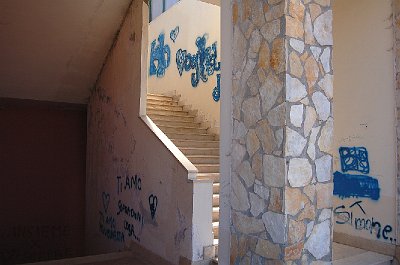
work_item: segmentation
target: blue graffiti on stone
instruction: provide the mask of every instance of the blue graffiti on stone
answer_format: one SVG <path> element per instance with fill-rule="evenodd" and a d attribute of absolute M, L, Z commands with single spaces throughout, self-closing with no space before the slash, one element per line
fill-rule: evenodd
<path fill-rule="evenodd" d="M 333 194 L 341 198 L 349 198 L 353 197 L 358 198 L 369 198 L 373 200 L 379 200 L 380 196 L 380 190 L 378 180 L 372 177 L 365 175 L 360 175 L 344 174 L 340 172 L 336 171 L 334 174 L 334 190 Z"/>
<path fill-rule="evenodd" d="M 368 152 L 366 148 L 364 147 L 340 147 L 339 150 L 341 165 L 342 170 L 343 172 L 352 171 L 357 171 L 361 173 L 368 174 L 370 170 L 368 158 Z"/>
<path fill-rule="evenodd" d="M 170 39 L 175 43 L 176 40 L 179 34 L 179 28 L 180 30 L 179 26 L 176 26 L 175 29 L 171 30 L 170 35 Z"/>
<path fill-rule="evenodd" d="M 179 49 L 176 54 L 176 60 L 178 72 L 182 77 L 183 71 L 187 72 L 191 70 L 195 70 L 195 72 L 191 74 L 191 81 L 192 87 L 197 87 L 201 79 L 204 83 L 208 81 L 208 76 L 213 75 L 215 71 L 220 71 L 220 62 L 217 62 L 217 42 L 214 42 L 210 47 L 206 47 L 207 34 L 197 38 L 195 43 L 198 50 L 197 50 L 196 54 L 190 54 L 185 50 Z"/>
<path fill-rule="evenodd" d="M 217 84 L 215 88 L 213 89 L 212 96 L 215 102 L 218 102 L 220 99 L 220 78 L 221 74 L 217 74 Z"/>
<path fill-rule="evenodd" d="M 167 69 L 170 64 L 170 48 L 167 44 L 163 43 L 165 38 L 164 33 L 160 33 L 158 37 L 158 45 L 156 40 L 153 40 L 151 44 L 150 61 L 150 76 L 155 75 L 158 77 L 163 77 L 165 74 L 166 69 Z"/>

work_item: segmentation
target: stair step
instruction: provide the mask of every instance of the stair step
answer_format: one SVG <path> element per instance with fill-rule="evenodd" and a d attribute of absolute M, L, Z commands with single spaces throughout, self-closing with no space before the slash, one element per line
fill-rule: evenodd
<path fill-rule="evenodd" d="M 185 140 L 174 138 L 170 139 L 175 143 L 176 146 L 180 148 L 182 147 L 183 148 L 187 147 L 188 148 L 196 148 L 200 147 L 207 148 L 219 148 L 219 141 L 212 140 L 210 141 L 203 141 L 189 140 Z"/>
<path fill-rule="evenodd" d="M 219 207 L 219 194 L 213 194 L 213 200 L 212 198 L 213 207 Z"/>
<path fill-rule="evenodd" d="M 172 121 L 183 122 L 194 122 L 195 116 L 191 115 L 182 116 L 178 115 L 168 115 L 164 113 L 151 113 L 147 112 L 147 114 L 153 121 L 156 120 Z"/>
<path fill-rule="evenodd" d="M 199 141 L 200 140 L 206 141 L 209 140 L 214 140 L 215 136 L 211 134 L 201 134 L 183 133 L 166 133 L 169 138 L 175 143 L 175 141 L 171 139 L 191 140 Z M 176 145 L 178 146 L 177 143 Z"/>
<path fill-rule="evenodd" d="M 214 222 L 218 222 L 219 220 L 219 207 L 213 207 L 212 214 L 212 221 Z"/>
<path fill-rule="evenodd" d="M 159 100 L 168 101 L 172 101 L 174 100 L 173 97 L 169 96 L 161 95 L 162 94 L 157 94 L 147 93 L 147 100 Z"/>
<path fill-rule="evenodd" d="M 218 173 L 219 171 L 219 164 L 194 164 L 200 173 Z"/>
<path fill-rule="evenodd" d="M 206 128 L 185 127 L 173 126 L 158 126 L 163 132 L 167 134 L 170 133 L 183 133 L 188 134 L 186 133 L 193 134 L 208 134 Z"/>
<path fill-rule="evenodd" d="M 213 183 L 213 194 L 218 194 L 220 191 L 220 183 Z"/>
<path fill-rule="evenodd" d="M 201 123 L 193 121 L 177 121 L 165 119 L 153 118 L 153 122 L 159 126 L 175 126 L 188 127 L 199 128 L 201 127 Z"/>
<path fill-rule="evenodd" d="M 176 106 L 155 104 L 149 104 L 148 102 L 147 107 L 147 109 L 161 110 L 172 111 L 181 111 L 183 110 L 183 106 L 179 106 L 179 105 Z"/>
<path fill-rule="evenodd" d="M 219 156 L 219 148 L 194 148 L 185 147 L 179 149 L 187 156 L 208 155 L 211 156 Z"/>
<path fill-rule="evenodd" d="M 194 164 L 218 164 L 219 162 L 219 156 L 205 155 L 188 155 L 187 158 Z"/>
<path fill-rule="evenodd" d="M 197 176 L 203 178 L 208 178 L 213 180 L 213 183 L 219 183 L 220 177 L 220 173 L 198 173 Z"/>
<path fill-rule="evenodd" d="M 188 111 L 178 110 L 166 110 L 149 107 L 147 109 L 147 113 L 150 114 L 158 114 L 178 116 L 188 116 L 189 114 L 189 112 Z"/>
<path fill-rule="evenodd" d="M 157 99 L 147 99 L 147 103 L 148 105 L 151 104 L 155 104 L 163 106 L 177 106 L 179 105 L 178 101 L 168 101 Z"/>
<path fill-rule="evenodd" d="M 219 238 L 219 222 L 213 222 L 212 224 L 213 228 L 214 238 Z"/>

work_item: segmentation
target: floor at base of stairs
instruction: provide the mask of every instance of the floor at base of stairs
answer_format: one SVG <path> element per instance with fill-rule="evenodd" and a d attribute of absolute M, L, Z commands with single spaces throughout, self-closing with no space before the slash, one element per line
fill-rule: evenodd
<path fill-rule="evenodd" d="M 44 262 L 34 263 L 29 263 L 32 265 L 76 265 L 81 264 L 104 265 L 159 265 L 163 263 L 155 257 L 148 252 L 144 251 L 135 253 L 129 252 L 125 252 L 113 253 L 69 259 Z M 333 243 L 333 260 L 332 265 L 390 265 L 391 263 L 392 257 L 361 249 L 336 243 Z M 218 264 L 216 262 L 211 264 Z"/>
<path fill-rule="evenodd" d="M 333 243 L 333 265 L 390 265 L 393 258 L 392 257 L 373 252 L 353 247 L 337 243 Z"/>
<path fill-rule="evenodd" d="M 152 265 L 171 265 L 168 263 L 163 261 L 158 257 L 152 255 L 145 251 L 143 252 L 133 253 L 129 251 L 124 252 L 112 253 L 97 255 L 80 257 L 67 259 L 47 261 L 43 262 L 31 263 L 26 263 L 21 265 L 90 265 Z"/>
<path fill-rule="evenodd" d="M 332 265 L 390 265 L 393 259 L 392 257 L 373 252 L 353 247 L 333 242 L 333 260 Z M 215 259 L 211 265 L 218 265 L 218 259 Z"/>

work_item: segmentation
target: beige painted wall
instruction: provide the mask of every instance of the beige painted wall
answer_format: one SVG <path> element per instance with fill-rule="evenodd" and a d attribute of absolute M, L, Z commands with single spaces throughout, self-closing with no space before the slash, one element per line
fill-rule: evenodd
<path fill-rule="evenodd" d="M 181 257 L 192 259 L 192 241 L 193 193 L 197 193 L 193 186 L 193 182 L 189 181 L 187 171 L 148 127 L 139 116 L 140 96 L 142 16 L 147 10 L 142 10 L 142 0 L 135 0 L 126 18 L 114 47 L 110 53 L 95 89 L 92 93 L 88 107 L 88 120 L 86 214 L 86 245 L 88 254 L 111 252 L 129 248 L 134 241 L 174 264 L 178 264 Z M 149 201 L 154 203 L 154 196 L 157 196 L 157 207 L 152 211 Z M 127 184 L 125 177 L 129 177 Z"/>
<path fill-rule="evenodd" d="M 151 51 L 151 42 L 159 37 L 160 32 L 165 34 L 165 44 L 169 46 L 171 51 L 170 64 L 163 77 L 159 77 L 152 75 L 148 77 L 148 91 L 152 93 L 157 93 L 169 95 L 174 94 L 181 95 L 181 99 L 184 104 L 191 105 L 193 109 L 198 110 L 200 115 L 214 128 L 219 132 L 220 117 L 219 113 L 220 103 L 213 101 L 212 92 L 217 83 L 216 75 L 221 71 L 217 71 L 211 76 L 209 76 L 207 82 L 200 81 L 197 87 L 192 87 L 191 82 L 191 75 L 194 71 L 184 71 L 181 77 L 177 69 L 176 54 L 178 49 L 185 49 L 189 53 L 196 54 L 197 50 L 195 43 L 197 37 L 207 34 L 208 38 L 206 43 L 206 47 L 211 46 L 213 42 L 217 42 L 218 63 L 220 60 L 220 7 L 215 5 L 206 3 L 196 0 L 182 0 L 150 23 L 149 28 L 149 56 Z M 170 32 L 177 27 L 179 25 L 179 33 L 174 43 L 170 37 Z"/>
<path fill-rule="evenodd" d="M 334 231 L 368 239 L 377 240 L 388 243 L 395 243 L 396 232 L 396 224 L 395 220 L 396 212 L 395 202 L 396 194 L 396 174 L 395 109 L 393 61 L 393 37 L 391 0 L 337 0 L 333 2 L 334 23 L 334 62 L 335 78 L 334 83 L 335 103 L 334 107 L 335 127 L 334 171 L 341 171 L 338 148 L 343 147 L 365 147 L 368 151 L 370 170 L 369 176 L 376 178 L 379 182 L 380 189 L 380 200 L 374 200 L 367 198 L 340 198 L 334 195 L 334 209 L 343 205 L 347 208 L 339 210 L 353 213 L 353 224 L 335 224 Z M 377 229 L 371 232 L 364 229 L 355 229 L 355 217 L 381 223 L 382 228 L 378 239 Z M 383 238 L 382 231 L 387 224 L 394 230 L 385 234 L 387 239 Z M 349 208 L 355 201 L 362 201 L 361 205 L 365 213 L 365 215 L 357 205 Z M 364 174 L 352 171 L 345 173 L 364 175 Z M 341 221 L 336 214 L 335 221 Z M 342 213 L 342 217 L 348 215 Z"/>

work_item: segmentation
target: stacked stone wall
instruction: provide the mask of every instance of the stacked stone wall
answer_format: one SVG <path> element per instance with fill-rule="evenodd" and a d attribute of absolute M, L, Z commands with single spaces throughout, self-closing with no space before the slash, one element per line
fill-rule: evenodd
<path fill-rule="evenodd" d="M 333 126 L 332 103 L 333 97 L 332 42 L 332 13 L 330 0 L 232 0 L 233 24 L 233 62 L 232 99 L 233 121 L 231 199 L 231 264 L 329 264 L 331 260 L 332 224 L 332 158 Z"/>

